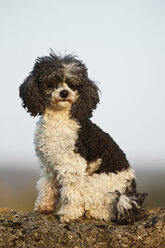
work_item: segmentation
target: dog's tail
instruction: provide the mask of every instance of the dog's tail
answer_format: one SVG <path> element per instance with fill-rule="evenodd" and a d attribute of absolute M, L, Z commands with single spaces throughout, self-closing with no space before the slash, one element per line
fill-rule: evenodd
<path fill-rule="evenodd" d="M 112 194 L 116 194 L 115 201 L 114 199 L 112 210 L 113 214 L 112 215 L 111 220 L 119 224 L 125 224 L 132 223 L 141 219 L 145 217 L 144 202 L 145 199 L 147 195 L 147 193 L 138 193 L 127 195 L 129 194 L 123 194 L 118 191 L 114 191 L 116 192 Z"/>

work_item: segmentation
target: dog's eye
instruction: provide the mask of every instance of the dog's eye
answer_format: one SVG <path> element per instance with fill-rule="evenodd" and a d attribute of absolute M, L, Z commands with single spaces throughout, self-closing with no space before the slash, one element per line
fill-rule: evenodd
<path fill-rule="evenodd" d="M 48 89 L 51 89 L 56 87 L 56 83 L 49 83 L 47 86 Z"/>
<path fill-rule="evenodd" d="M 73 83 L 68 80 L 66 82 L 70 89 L 71 88 L 73 90 L 77 90 L 78 89 L 78 85 L 73 84 Z"/>

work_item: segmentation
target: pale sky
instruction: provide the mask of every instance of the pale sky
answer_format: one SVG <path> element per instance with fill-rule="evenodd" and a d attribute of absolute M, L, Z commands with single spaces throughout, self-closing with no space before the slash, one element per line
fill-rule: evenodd
<path fill-rule="evenodd" d="M 18 93 L 18 87 L 31 70 L 37 57 L 48 55 L 51 47 L 56 53 L 75 53 L 87 65 L 90 78 L 96 81 L 102 93 L 100 97 L 101 101 L 94 113 L 93 121 L 105 131 L 109 133 L 124 151 L 131 165 L 136 169 L 137 167 L 150 168 L 154 166 L 165 168 L 165 80 L 165 0 L 159 0 L 67 0 L 13 0 L 0 0 L 0 31 L 1 35 L 0 58 L 0 94 L 1 110 L 0 133 L 0 166 L 32 166 L 37 163 L 33 143 L 33 136 L 36 122 L 38 118 L 33 118 L 22 108 Z"/>

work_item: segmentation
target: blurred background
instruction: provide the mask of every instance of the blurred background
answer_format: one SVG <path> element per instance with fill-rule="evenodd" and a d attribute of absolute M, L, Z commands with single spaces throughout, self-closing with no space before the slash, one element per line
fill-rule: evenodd
<path fill-rule="evenodd" d="M 165 116 L 164 112 L 165 98 L 165 1 L 161 0 L 89 0 L 68 0 L 27 0 L 0 0 L 0 28 L 1 38 L 0 55 L 0 100 L 1 104 L 0 127 L 0 207 L 8 207 L 32 212 L 37 192 L 34 188 L 39 177 L 38 164 L 33 145 L 33 136 L 37 119 L 30 116 L 22 107 L 18 92 L 19 86 L 32 69 L 35 59 L 39 56 L 44 56 L 49 54 L 51 47 L 57 54 L 74 53 L 87 65 L 90 78 L 98 83 L 101 93 L 101 102 L 96 110 L 92 119 L 97 124 L 105 131 L 109 133 L 125 152 L 131 165 L 136 172 L 139 191 L 148 192 L 147 207 L 165 206 Z"/>

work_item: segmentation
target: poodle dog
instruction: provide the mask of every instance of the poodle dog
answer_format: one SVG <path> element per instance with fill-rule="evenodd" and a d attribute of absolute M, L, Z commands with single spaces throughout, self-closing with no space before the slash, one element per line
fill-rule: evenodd
<path fill-rule="evenodd" d="M 83 216 L 103 220 L 112 220 L 118 223 L 127 223 L 132 222 L 140 218 L 142 206 L 146 194 L 137 193 L 136 186 L 135 175 L 128 162 L 124 153 L 109 135 L 101 130 L 99 127 L 91 122 L 92 113 L 99 101 L 98 88 L 94 82 L 89 79 L 86 66 L 74 55 L 58 56 L 52 51 L 49 56 L 37 58 L 33 70 L 21 85 L 19 91 L 23 102 L 23 106 L 33 117 L 40 115 L 35 134 L 34 140 L 36 152 L 40 162 L 41 174 L 41 179 L 38 181 L 37 186 L 39 193 L 35 205 L 35 210 L 44 213 L 49 213 L 55 210 L 61 222 L 69 222 Z"/>

